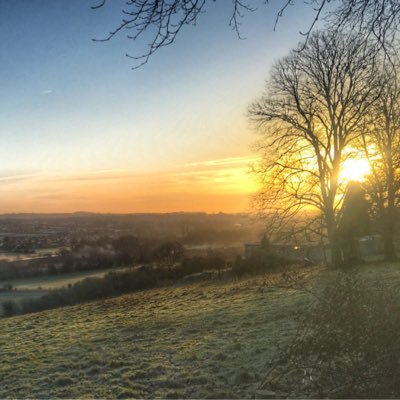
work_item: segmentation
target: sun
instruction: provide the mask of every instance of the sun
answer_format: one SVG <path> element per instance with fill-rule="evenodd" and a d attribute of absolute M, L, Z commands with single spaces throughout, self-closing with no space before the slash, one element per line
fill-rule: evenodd
<path fill-rule="evenodd" d="M 360 182 L 364 180 L 367 175 L 371 172 L 370 166 L 367 159 L 363 158 L 353 159 L 354 158 L 349 158 L 344 161 L 340 175 L 340 181 L 345 182 L 352 181 L 356 181 Z"/>

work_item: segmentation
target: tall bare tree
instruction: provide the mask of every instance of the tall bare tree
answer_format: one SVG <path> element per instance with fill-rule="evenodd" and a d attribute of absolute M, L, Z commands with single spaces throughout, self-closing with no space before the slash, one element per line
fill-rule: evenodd
<path fill-rule="evenodd" d="M 276 214 L 283 218 L 293 218 L 306 210 L 322 213 L 331 250 L 332 264 L 342 264 L 338 233 L 339 213 L 343 198 L 344 186 L 340 179 L 341 166 L 345 159 L 351 156 L 351 144 L 360 134 L 362 118 L 369 110 L 377 95 L 374 84 L 373 50 L 360 38 L 317 32 L 310 35 L 307 45 L 300 45 L 303 51 L 293 51 L 286 57 L 277 62 L 273 69 L 264 95 L 250 107 L 250 117 L 258 123 L 262 137 L 258 147 L 263 157 L 258 172 L 263 185 L 258 198 L 258 203 L 265 213 Z"/>
<path fill-rule="evenodd" d="M 397 213 L 396 209 L 400 202 L 400 81 L 396 66 L 385 63 L 379 76 L 379 95 L 373 105 L 365 116 L 365 128 L 361 140 L 363 150 L 370 163 L 371 173 L 367 181 L 369 193 L 378 213 L 378 218 L 383 224 L 384 252 L 385 260 L 392 260 L 396 258 L 394 242 L 395 225 Z"/>

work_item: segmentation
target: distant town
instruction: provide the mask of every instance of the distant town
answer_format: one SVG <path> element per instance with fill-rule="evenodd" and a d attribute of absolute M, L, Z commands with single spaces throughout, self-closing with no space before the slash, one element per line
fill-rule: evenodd
<path fill-rule="evenodd" d="M 262 224 L 247 214 L 232 214 L 180 213 L 158 214 L 134 214 L 122 215 L 79 212 L 70 214 L 10 214 L 0 215 L 0 253 L 32 254 L 44 249 L 67 248 L 80 240 L 89 238 L 93 240 L 103 237 L 116 237 L 126 235 L 133 235 L 141 237 L 158 239 L 166 237 L 184 241 L 190 244 L 196 244 L 231 243 L 235 241 L 240 242 L 256 238 L 262 231 Z"/>

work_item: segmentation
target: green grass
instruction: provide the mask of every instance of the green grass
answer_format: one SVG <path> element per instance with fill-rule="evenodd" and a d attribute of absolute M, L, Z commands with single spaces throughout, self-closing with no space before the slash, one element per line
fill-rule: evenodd
<path fill-rule="evenodd" d="M 237 282 L 202 284 L 157 289 L 97 302 L 34 314 L 0 320 L 0 373 L 1 379 L 0 398 L 201 398 L 251 398 L 261 382 L 278 345 L 288 343 L 296 328 L 293 316 L 309 300 L 306 292 L 278 287 L 268 288 L 263 285 L 264 277 L 259 277 Z M 313 276 L 306 279 L 309 286 L 317 285 L 332 274 L 320 270 L 308 272 Z M 388 277 L 399 276 L 396 267 L 386 270 Z"/>

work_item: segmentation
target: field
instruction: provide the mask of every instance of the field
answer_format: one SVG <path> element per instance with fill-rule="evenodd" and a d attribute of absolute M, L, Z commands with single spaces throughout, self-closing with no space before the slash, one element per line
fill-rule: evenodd
<path fill-rule="evenodd" d="M 86 278 L 103 277 L 107 273 L 113 271 L 121 271 L 126 269 L 126 267 L 121 267 L 119 268 L 112 268 L 93 271 L 85 271 L 68 273 L 64 273 L 40 276 L 41 277 L 36 277 L 13 280 L 0 281 L 0 285 L 12 284 L 13 288 L 20 290 L 50 290 L 69 286 L 67 284 L 73 284 Z"/>
<path fill-rule="evenodd" d="M 260 384 L 278 345 L 288 343 L 296 327 L 293 316 L 309 299 L 307 292 L 283 287 L 281 277 L 277 275 L 267 278 L 275 284 L 266 286 L 265 276 L 236 282 L 222 282 L 202 283 L 151 290 L 102 301 L 29 315 L 0 320 L 1 377 L 0 398 L 117 398 L 252 398 Z M 331 279 L 334 273 L 321 269 L 310 269 L 302 272 L 307 287 L 322 287 L 325 279 Z M 399 279 L 396 265 L 378 269 L 385 279 Z M 363 272 L 372 279 L 377 275 L 374 267 L 369 267 Z"/>
<path fill-rule="evenodd" d="M 13 280 L 0 281 L 0 286 L 4 286 L 8 284 L 12 284 L 12 287 L 17 290 L 7 291 L 0 291 L 0 304 L 9 300 L 17 302 L 30 299 L 36 299 L 46 294 L 50 290 L 58 289 L 80 281 L 86 278 L 100 278 L 110 271 L 120 271 L 126 269 L 126 267 L 119 268 L 107 269 L 96 271 L 85 271 L 70 273 L 65 273 L 41 276 L 39 277 L 25 278 Z M 3 309 L 0 306 L 0 317 L 3 313 Z"/>
<path fill-rule="evenodd" d="M 2 250 L 0 253 L 0 261 L 12 261 L 29 260 L 37 258 L 45 257 L 54 256 L 60 251 L 60 248 L 56 248 L 52 247 L 54 248 L 49 248 L 37 249 L 35 252 L 26 254 L 22 253 L 3 252 Z"/>

